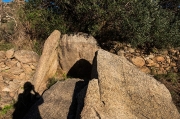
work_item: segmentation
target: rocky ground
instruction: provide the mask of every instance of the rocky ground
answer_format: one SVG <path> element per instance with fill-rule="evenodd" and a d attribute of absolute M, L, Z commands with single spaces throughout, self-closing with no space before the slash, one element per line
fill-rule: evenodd
<path fill-rule="evenodd" d="M 180 112 L 180 76 L 179 72 L 180 66 L 180 49 L 175 49 L 171 48 L 169 49 L 159 50 L 155 48 L 151 48 L 148 52 L 146 49 L 134 48 L 130 45 L 117 42 L 113 41 L 114 42 L 109 42 L 104 44 L 103 48 L 110 52 L 120 56 L 123 56 L 136 66 L 142 71 L 155 77 L 159 81 L 163 83 L 169 90 L 175 104 Z M 23 50 L 17 50 L 12 49 L 5 51 L 0 51 L 0 109 L 1 113 L 4 109 L 3 107 L 9 104 L 13 106 L 13 100 L 17 100 L 17 95 L 23 91 L 23 84 L 27 81 L 31 79 L 35 72 L 39 57 L 35 52 Z M 66 40 L 70 39 L 74 39 L 75 42 L 77 37 L 72 36 L 68 36 L 64 35 L 64 42 L 63 39 L 61 44 L 60 42 L 60 46 L 63 52 L 59 52 L 60 57 L 64 57 L 60 61 L 61 67 L 68 71 L 72 66 L 75 63 L 76 59 L 87 59 L 91 63 L 93 58 L 94 52 L 99 48 L 95 47 L 96 42 L 92 42 L 89 46 L 86 41 L 82 37 L 80 43 L 75 44 L 74 42 L 67 43 Z M 5 114 L 0 114 L 0 119 L 10 119 L 13 111 L 13 107 Z M 86 55 L 89 50 L 91 48 L 91 55 Z M 81 63 L 77 62 L 78 66 L 85 65 Z M 76 74 L 86 69 L 87 68 L 77 71 Z M 63 55 L 67 53 L 69 55 Z M 46 68 L 40 68 L 44 70 Z M 88 38 L 88 36 L 85 37 Z M 87 64 L 87 62 L 84 63 Z M 46 43 L 49 44 L 51 43 Z"/>

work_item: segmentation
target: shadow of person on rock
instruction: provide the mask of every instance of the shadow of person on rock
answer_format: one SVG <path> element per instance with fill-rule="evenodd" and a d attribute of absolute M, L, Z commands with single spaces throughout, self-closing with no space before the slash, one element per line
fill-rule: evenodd
<path fill-rule="evenodd" d="M 81 59 L 79 60 L 72 66 L 70 70 L 69 70 L 67 75 L 71 77 L 76 78 L 83 79 L 81 80 L 77 82 L 76 82 L 74 90 L 71 104 L 69 108 L 69 113 L 68 111 L 67 119 L 80 119 L 80 114 L 84 106 L 84 99 L 86 94 L 87 88 L 87 84 L 88 86 L 89 81 L 91 78 L 91 74 L 92 66 L 90 62 L 84 59 Z"/>
<path fill-rule="evenodd" d="M 26 82 L 24 85 L 24 92 L 20 94 L 19 93 L 18 100 L 14 105 L 15 110 L 14 111 L 12 115 L 14 117 L 11 119 L 23 119 L 23 118 L 36 101 L 40 99 L 41 96 L 34 90 L 34 84 L 33 86 L 30 82 Z M 40 117 L 40 113 L 39 115 L 39 118 L 37 119 L 41 119 Z M 34 93 L 31 93 L 32 92 Z"/>

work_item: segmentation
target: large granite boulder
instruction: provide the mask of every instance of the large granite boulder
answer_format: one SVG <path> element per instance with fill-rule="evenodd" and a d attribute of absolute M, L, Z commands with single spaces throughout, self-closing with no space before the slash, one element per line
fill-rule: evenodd
<path fill-rule="evenodd" d="M 171 95 L 165 86 L 157 81 L 152 77 L 140 71 L 132 64 L 123 57 L 120 57 L 102 50 L 99 50 L 96 54 L 93 65 L 92 76 L 94 79 L 89 82 L 83 109 L 81 113 L 81 118 L 84 119 L 180 119 L 180 116 L 175 106 L 172 101 Z"/>
<path fill-rule="evenodd" d="M 49 90 L 45 91 L 45 92 L 42 97 L 30 110 L 26 115 L 24 118 L 25 119 L 68 119 L 74 119 L 79 118 L 83 105 L 83 100 L 82 98 L 79 104 L 77 98 L 82 89 L 85 90 L 84 92 L 83 90 L 83 97 L 85 96 L 85 92 L 87 87 L 87 82 L 83 80 L 79 79 L 71 78 L 72 79 L 67 79 L 64 81 L 59 81 L 50 88 Z"/>
<path fill-rule="evenodd" d="M 90 64 L 92 64 L 93 58 L 95 53 L 99 48 L 97 44 L 97 42 L 93 37 L 88 35 L 84 33 L 77 33 L 79 34 L 75 34 L 67 35 L 68 34 L 63 35 L 61 39 L 59 44 L 59 48 L 58 52 L 59 56 L 60 60 L 59 58 L 60 65 L 62 70 L 67 74 L 73 75 L 73 77 L 77 77 L 72 74 L 78 74 L 83 71 L 85 72 L 83 73 L 87 73 L 89 70 L 86 71 L 86 69 L 90 69 L 91 70 Z M 75 69 L 70 69 L 73 67 Z M 80 69 L 80 71 L 77 70 Z M 85 66 L 87 67 L 82 67 Z M 88 64 L 89 66 L 87 66 Z M 80 78 L 79 76 L 78 78 Z"/>
<path fill-rule="evenodd" d="M 42 54 L 39 60 L 39 61 L 33 80 L 32 84 L 33 83 L 35 87 L 35 90 L 42 94 L 42 92 L 46 89 L 46 85 L 49 78 L 51 78 L 55 75 L 58 65 L 58 58 L 57 49 L 60 38 L 61 33 L 57 30 L 55 30 L 47 39 L 44 44 L 44 46 Z"/>

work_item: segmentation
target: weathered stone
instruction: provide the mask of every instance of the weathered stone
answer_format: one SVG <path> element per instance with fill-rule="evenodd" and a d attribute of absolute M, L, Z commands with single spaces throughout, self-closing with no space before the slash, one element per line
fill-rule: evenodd
<path fill-rule="evenodd" d="M 20 78 L 18 77 L 20 76 L 10 73 L 8 72 L 10 71 L 3 71 L 5 72 L 1 72 L 1 74 L 5 79 L 6 77 L 7 82 L 8 81 L 7 79 L 11 80 L 16 79 Z M 9 83 L 7 83 L 7 84 L 8 84 Z"/>
<path fill-rule="evenodd" d="M 9 67 L 5 65 L 6 66 L 0 67 L 0 71 L 2 72 L 5 72 L 9 70 L 11 68 Z"/>
<path fill-rule="evenodd" d="M 6 51 L 6 57 L 10 59 L 11 58 L 13 58 L 14 52 L 14 48 L 11 49 Z"/>
<path fill-rule="evenodd" d="M 165 70 L 167 71 L 171 69 L 171 67 L 166 67 Z"/>
<path fill-rule="evenodd" d="M 0 59 L 5 59 L 6 58 L 5 51 L 0 51 Z"/>
<path fill-rule="evenodd" d="M 166 70 L 164 68 L 160 68 L 157 70 L 157 74 L 167 74 Z"/>
<path fill-rule="evenodd" d="M 122 56 L 124 56 L 125 51 L 123 50 L 119 50 L 117 53 L 117 55 Z"/>
<path fill-rule="evenodd" d="M 178 72 L 178 68 L 177 67 L 173 67 L 173 70 L 176 72 Z"/>
<path fill-rule="evenodd" d="M 31 68 L 28 64 L 21 64 L 23 69 L 25 72 L 25 73 L 29 74 L 33 74 L 31 73 L 33 72 Z"/>
<path fill-rule="evenodd" d="M 171 63 L 171 59 L 169 58 L 166 59 L 166 60 L 169 65 Z"/>
<path fill-rule="evenodd" d="M 37 68 L 32 64 L 30 64 L 31 69 L 35 70 Z"/>
<path fill-rule="evenodd" d="M 87 61 L 92 64 L 93 59 L 95 52 L 100 48 L 97 45 L 97 41 L 91 36 L 86 35 L 88 34 L 79 34 L 81 33 L 74 35 L 69 35 L 69 36 L 65 34 L 60 41 L 59 46 L 60 47 L 58 52 L 60 60 L 60 65 L 63 71 L 65 71 L 67 73 L 76 62 L 82 59 L 86 60 Z"/>
<path fill-rule="evenodd" d="M 165 50 L 160 50 L 160 54 L 164 55 L 168 55 L 168 50 L 164 49 Z"/>
<path fill-rule="evenodd" d="M 131 59 L 132 63 L 138 67 L 141 67 L 145 65 L 145 60 L 141 57 L 135 57 Z"/>
<path fill-rule="evenodd" d="M 170 65 L 172 67 L 176 67 L 176 63 L 175 62 L 171 62 Z"/>
<path fill-rule="evenodd" d="M 132 48 L 128 48 L 128 50 L 130 53 L 134 53 L 135 51 L 136 50 Z"/>
<path fill-rule="evenodd" d="M 3 89 L 1 90 L 4 92 L 10 92 L 10 89 L 6 87 Z"/>
<path fill-rule="evenodd" d="M 5 65 L 5 63 L 4 62 L 0 62 L 0 67 L 6 66 Z"/>
<path fill-rule="evenodd" d="M 147 67 L 144 66 L 140 68 L 140 72 L 141 71 L 145 73 L 150 74 L 151 72 L 151 70 Z"/>
<path fill-rule="evenodd" d="M 17 67 L 13 67 L 6 71 L 6 72 L 14 75 L 18 75 L 22 73 L 23 71 L 24 70 Z"/>
<path fill-rule="evenodd" d="M 14 53 L 14 57 L 18 60 L 23 63 L 31 63 L 38 62 L 39 58 L 39 55 L 36 53 L 32 51 L 24 50 L 19 50 Z"/>
<path fill-rule="evenodd" d="M 160 56 L 156 56 L 155 59 L 157 62 L 164 62 L 165 61 L 164 57 Z"/>
<path fill-rule="evenodd" d="M 57 64 L 58 60 L 57 49 L 60 38 L 60 34 L 61 34 L 59 31 L 55 30 L 47 39 L 45 42 L 42 54 L 39 60 L 39 62 L 34 76 L 33 83 L 35 87 L 35 90 L 39 92 L 41 94 L 46 88 L 46 84 L 48 79 L 52 77 L 55 73 L 57 69 Z"/>
<path fill-rule="evenodd" d="M 152 59 L 155 57 L 152 53 L 151 55 L 148 55 L 149 58 Z"/>
<path fill-rule="evenodd" d="M 18 63 L 16 64 L 18 68 L 22 68 L 21 63 L 20 62 L 16 62 Z"/>
<path fill-rule="evenodd" d="M 175 56 L 171 56 L 171 59 L 176 60 L 177 60 L 179 59 Z"/>
<path fill-rule="evenodd" d="M 177 52 L 176 51 L 175 49 L 169 49 L 169 54 L 173 55 Z"/>
<path fill-rule="evenodd" d="M 152 77 L 140 71 L 133 65 L 124 58 L 114 55 L 100 49 L 96 54 L 94 61 L 93 66 L 92 78 L 96 78 L 89 82 L 84 105 L 83 110 L 81 114 L 81 119 L 100 119 L 98 118 L 107 119 L 149 119 L 157 119 L 161 118 L 166 119 L 179 119 L 180 116 L 175 106 L 172 101 L 171 95 L 167 89 L 164 85 L 160 83 Z"/>
<path fill-rule="evenodd" d="M 22 79 L 20 80 L 26 79 L 26 74 L 24 72 L 19 75 L 19 79 Z"/>
<path fill-rule="evenodd" d="M 150 59 L 147 59 L 146 62 L 148 64 L 154 64 L 154 61 Z"/>
<path fill-rule="evenodd" d="M 13 67 L 16 66 L 16 65 L 18 61 L 14 60 L 10 60 L 10 59 L 6 61 L 5 64 L 5 65 L 9 67 Z"/>

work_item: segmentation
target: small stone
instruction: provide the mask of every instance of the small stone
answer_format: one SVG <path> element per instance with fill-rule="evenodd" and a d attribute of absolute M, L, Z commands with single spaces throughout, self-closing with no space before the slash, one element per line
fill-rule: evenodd
<path fill-rule="evenodd" d="M 26 74 L 25 73 L 21 73 L 19 76 L 19 80 L 20 78 L 21 80 L 26 79 Z"/>
<path fill-rule="evenodd" d="M 143 72 L 148 74 L 152 72 L 151 71 L 148 67 L 142 67 L 139 69 Z"/>
<path fill-rule="evenodd" d="M 173 67 L 173 70 L 176 72 L 178 72 L 178 68 L 177 67 Z"/>
<path fill-rule="evenodd" d="M 22 64 L 23 70 L 24 68 L 25 73 L 30 74 L 33 72 L 31 68 L 28 64 Z"/>
<path fill-rule="evenodd" d="M 7 66 L 4 64 L 1 65 L 2 69 L 3 68 Z"/>
<path fill-rule="evenodd" d="M 136 50 L 132 48 L 128 48 L 128 50 L 130 53 L 134 53 L 135 51 Z"/>
<path fill-rule="evenodd" d="M 174 60 L 178 60 L 178 58 L 174 56 L 172 56 L 173 61 Z"/>
<path fill-rule="evenodd" d="M 166 67 L 165 70 L 168 71 L 172 68 L 170 67 Z"/>
<path fill-rule="evenodd" d="M 169 54 L 174 55 L 176 52 L 177 51 L 173 49 L 169 49 Z"/>
<path fill-rule="evenodd" d="M 148 55 L 149 58 L 152 59 L 155 57 L 152 53 L 151 55 Z"/>
<path fill-rule="evenodd" d="M 154 61 L 150 59 L 147 59 L 146 62 L 148 64 L 154 64 Z"/>
<path fill-rule="evenodd" d="M 24 63 L 31 63 L 38 62 L 39 58 L 38 54 L 32 51 L 22 50 L 18 50 L 20 51 L 16 51 L 14 54 L 15 58 L 21 62 Z"/>
<path fill-rule="evenodd" d="M 163 69 L 165 68 L 159 68 L 159 70 L 157 70 L 157 74 L 167 74 L 166 70 Z"/>
<path fill-rule="evenodd" d="M 6 92 L 10 92 L 10 89 L 6 87 L 1 91 Z"/>
<path fill-rule="evenodd" d="M 141 53 L 137 52 L 136 51 L 135 56 L 140 56 L 140 54 Z"/>
<path fill-rule="evenodd" d="M 31 69 L 35 70 L 36 68 L 34 65 L 30 64 Z"/>
<path fill-rule="evenodd" d="M 12 99 L 15 95 L 15 93 L 13 92 L 9 92 L 10 97 L 12 97 Z"/>
<path fill-rule="evenodd" d="M 135 57 L 131 59 L 132 63 L 138 67 L 141 67 L 145 65 L 145 60 L 141 57 Z"/>
<path fill-rule="evenodd" d="M 125 46 L 123 47 L 124 51 L 127 51 L 128 49 L 129 48 Z"/>
<path fill-rule="evenodd" d="M 6 65 L 9 67 L 13 67 L 16 66 L 16 65 L 18 61 L 16 60 L 10 60 L 10 59 L 6 61 L 5 64 Z"/>
<path fill-rule="evenodd" d="M 176 63 L 172 62 L 170 64 L 171 67 L 176 67 Z"/>
<path fill-rule="evenodd" d="M 0 59 L 5 59 L 6 58 L 5 51 L 0 51 Z"/>
<path fill-rule="evenodd" d="M 124 56 L 125 51 L 123 50 L 119 50 L 117 53 L 117 55 L 122 56 Z"/>
<path fill-rule="evenodd" d="M 171 59 L 169 58 L 166 59 L 166 60 L 169 65 L 171 63 Z"/>
<path fill-rule="evenodd" d="M 16 64 L 18 68 L 22 68 L 21 63 L 20 62 L 16 62 L 18 63 Z"/>
<path fill-rule="evenodd" d="M 127 44 L 127 47 L 131 47 L 131 44 Z"/>
<path fill-rule="evenodd" d="M 168 55 L 168 50 L 164 50 L 166 49 L 162 50 L 161 49 L 160 54 L 164 55 Z"/>
<path fill-rule="evenodd" d="M 6 51 L 6 57 L 10 59 L 11 58 L 13 58 L 14 52 L 14 48 L 11 49 Z"/>
<path fill-rule="evenodd" d="M 14 68 L 10 68 L 8 72 L 14 74 L 14 75 L 18 75 L 22 73 L 23 71 L 24 70 L 17 67 L 12 67 Z"/>
<path fill-rule="evenodd" d="M 155 58 L 157 62 L 164 62 L 165 61 L 164 57 L 160 56 L 156 56 Z"/>

